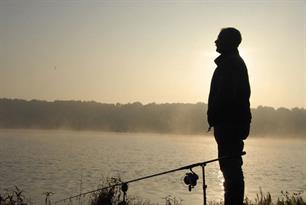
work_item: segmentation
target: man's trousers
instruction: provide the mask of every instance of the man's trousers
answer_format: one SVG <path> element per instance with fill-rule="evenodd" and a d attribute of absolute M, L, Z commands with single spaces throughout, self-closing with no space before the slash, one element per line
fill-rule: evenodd
<path fill-rule="evenodd" d="M 240 155 L 243 150 L 244 144 L 243 140 L 248 136 L 249 132 L 250 125 L 239 125 L 224 124 L 222 125 L 214 126 L 214 134 L 218 147 L 218 157 L 231 156 L 238 156 L 233 158 L 221 160 L 219 162 L 220 168 L 223 174 L 224 180 L 224 205 L 243 205 L 244 193 L 244 178 L 242 168 L 243 161 Z"/>

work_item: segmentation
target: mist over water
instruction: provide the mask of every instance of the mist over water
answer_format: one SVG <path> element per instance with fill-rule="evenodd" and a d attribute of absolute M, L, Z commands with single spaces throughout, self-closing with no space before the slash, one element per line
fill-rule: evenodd
<path fill-rule="evenodd" d="M 216 158 L 217 154 L 216 145 L 212 136 L 188 135 L 130 134 L 98 132 L 54 131 L 28 130 L 0 130 L 0 137 L 1 142 L 0 147 L 0 190 L 16 185 L 24 190 L 26 196 L 30 196 L 35 204 L 43 204 L 43 198 L 42 193 L 48 191 L 54 192 L 53 201 L 79 193 L 81 184 L 81 191 L 95 190 L 104 177 L 120 176 L 123 180 L 128 180 L 176 168 L 190 164 Z M 303 195 L 305 198 L 306 182 L 306 165 L 305 150 L 306 140 L 298 139 L 257 138 L 250 136 L 245 143 L 245 150 L 247 154 L 244 158 L 244 166 L 246 185 L 246 195 L 253 199 L 261 186 L 264 192 L 271 192 L 273 199 L 280 195 L 280 191 L 300 192 L 304 191 Z M 153 202 L 164 202 L 164 197 L 171 195 L 183 200 L 183 204 L 202 204 L 202 179 L 199 180 L 198 185 L 193 191 L 189 192 L 183 182 L 184 172 L 174 173 L 130 184 L 128 194 L 140 196 L 145 199 L 149 199 Z M 219 200 L 223 198 L 222 175 L 216 162 L 206 166 L 207 192 L 208 200 Z M 195 167 L 194 171 L 201 177 L 201 169 Z"/>
<path fill-rule="evenodd" d="M 207 104 L 203 103 L 198 103 L 194 104 L 188 103 L 173 103 L 155 104 L 157 103 L 144 104 L 137 102 L 125 104 L 110 104 L 94 102 L 78 101 L 55 101 L 51 102 L 38 100 L 33 100 L 29 101 L 14 99 L 0 99 L 0 128 L 9 129 L 61 129 L 84 130 L 95 130 L 111 132 L 130 132 L 176 134 L 205 134 L 208 127 L 208 123 L 206 118 Z M 251 131 L 252 135 L 265 136 L 275 136 L 306 137 L 306 110 L 303 108 L 292 108 L 294 109 L 280 108 L 276 109 L 272 107 L 260 106 L 256 108 L 252 109 L 252 122 Z"/>

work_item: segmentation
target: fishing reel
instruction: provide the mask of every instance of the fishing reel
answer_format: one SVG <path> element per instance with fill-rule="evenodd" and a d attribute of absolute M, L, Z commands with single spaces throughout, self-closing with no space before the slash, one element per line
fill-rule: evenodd
<path fill-rule="evenodd" d="M 193 187 L 194 188 L 197 184 L 197 181 L 199 178 L 197 174 L 192 171 L 192 169 L 189 170 L 192 172 L 186 173 L 186 174 L 184 178 L 184 182 L 187 186 L 188 184 L 188 190 L 191 191 Z"/>

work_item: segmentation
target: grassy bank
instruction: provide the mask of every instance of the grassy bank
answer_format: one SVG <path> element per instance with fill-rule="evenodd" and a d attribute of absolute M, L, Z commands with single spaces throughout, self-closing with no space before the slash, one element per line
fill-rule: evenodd
<path fill-rule="evenodd" d="M 165 202 L 161 204 L 142 199 L 141 197 L 127 196 L 122 192 L 121 187 L 117 186 L 113 187 L 109 188 L 98 191 L 91 194 L 79 197 L 68 199 L 62 202 L 56 203 L 52 199 L 53 193 L 49 192 L 43 193 L 44 197 L 44 205 L 52 205 L 56 204 L 61 205 L 184 205 L 189 203 L 185 203 L 178 199 L 172 196 L 168 196 L 164 198 Z M 264 193 L 260 190 L 255 199 L 250 199 L 246 197 L 244 201 L 244 205 L 306 205 L 306 204 L 300 193 L 295 193 L 281 192 L 282 196 L 276 199 L 272 199 L 270 193 Z M 36 205 L 31 202 L 30 197 L 24 195 L 22 190 L 16 186 L 12 189 L 8 189 L 1 193 L 0 194 L 0 205 Z M 105 187 L 120 182 L 120 179 L 114 178 L 109 179 L 103 184 L 99 187 Z M 223 202 L 210 201 L 207 205 L 223 205 Z"/>

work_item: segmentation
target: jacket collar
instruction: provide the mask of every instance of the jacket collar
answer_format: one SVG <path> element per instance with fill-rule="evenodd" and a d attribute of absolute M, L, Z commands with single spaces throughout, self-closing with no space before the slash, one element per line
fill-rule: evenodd
<path fill-rule="evenodd" d="M 231 51 L 226 53 L 223 53 L 217 57 L 214 61 L 216 64 L 218 66 L 228 59 L 229 58 L 236 55 L 239 55 L 239 53 L 238 49 L 235 49 Z"/>

